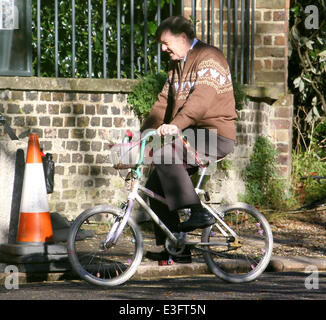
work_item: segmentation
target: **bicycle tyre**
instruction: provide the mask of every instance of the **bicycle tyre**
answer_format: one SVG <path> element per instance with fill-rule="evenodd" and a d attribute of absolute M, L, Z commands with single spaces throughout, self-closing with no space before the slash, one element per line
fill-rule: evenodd
<path fill-rule="evenodd" d="M 119 285 L 125 282 L 134 275 L 142 259 L 143 253 L 143 242 L 141 233 L 136 223 L 130 218 L 127 223 L 116 244 L 111 248 L 102 248 L 101 243 L 106 239 L 112 220 L 123 213 L 121 210 L 107 205 L 100 205 L 84 211 L 76 219 L 71 225 L 67 242 L 68 256 L 73 270 L 84 280 L 90 283 L 100 286 L 110 287 Z"/>
<path fill-rule="evenodd" d="M 215 247 L 207 246 L 211 252 L 204 252 L 203 256 L 211 272 L 226 282 L 239 283 L 252 281 L 262 274 L 270 262 L 273 248 L 273 238 L 270 226 L 266 218 L 254 207 L 244 203 L 235 203 L 235 204 L 221 207 L 214 211 L 222 212 L 223 219 L 229 227 L 233 228 L 242 239 L 242 245 L 232 247 L 232 243 L 227 247 L 213 246 Z M 202 242 L 210 242 L 217 241 L 223 237 L 215 225 L 204 229 L 202 235 Z M 244 230 L 239 230 L 242 225 Z"/>

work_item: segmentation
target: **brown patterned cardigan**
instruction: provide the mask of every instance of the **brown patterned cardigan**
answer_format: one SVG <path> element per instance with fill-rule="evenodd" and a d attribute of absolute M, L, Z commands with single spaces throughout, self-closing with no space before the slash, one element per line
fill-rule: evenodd
<path fill-rule="evenodd" d="M 237 118 L 231 75 L 228 64 L 224 56 L 217 48 L 198 41 L 192 50 L 189 51 L 182 73 L 179 61 L 171 61 L 170 63 L 168 79 L 159 95 L 157 101 L 153 106 L 152 110 L 142 126 L 141 131 L 151 128 L 155 129 L 164 123 L 168 123 L 176 125 L 181 130 L 190 127 L 213 129 L 217 129 L 217 134 L 233 140 L 236 139 L 235 119 Z"/>

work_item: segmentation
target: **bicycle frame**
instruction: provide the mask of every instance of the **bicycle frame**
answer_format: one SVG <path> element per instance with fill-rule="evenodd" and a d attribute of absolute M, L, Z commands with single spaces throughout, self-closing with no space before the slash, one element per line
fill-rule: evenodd
<path fill-rule="evenodd" d="M 131 215 L 135 200 L 139 203 L 144 210 L 148 213 L 153 221 L 158 225 L 171 241 L 176 248 L 180 245 L 180 239 L 176 238 L 175 236 L 159 218 L 155 212 L 150 208 L 142 197 L 138 193 L 139 190 L 148 196 L 159 201 L 164 204 L 166 204 L 166 199 L 145 187 L 139 184 L 141 174 L 138 168 L 142 164 L 144 151 L 146 142 L 149 136 L 153 135 L 155 131 L 150 131 L 144 138 L 142 142 L 140 156 L 136 169 L 132 169 L 138 177 L 132 181 L 131 190 L 128 196 L 128 201 L 125 210 L 125 212 L 122 217 L 118 217 L 111 229 L 104 244 L 105 245 L 116 244 L 117 241 Z M 222 217 L 223 217 L 222 213 L 216 211 L 204 202 L 201 202 L 204 208 L 206 208 L 215 218 L 217 227 L 224 237 L 229 237 L 227 230 L 234 238 L 238 238 L 237 234 L 223 221 Z M 195 190 L 198 195 L 203 194 L 204 190 L 200 189 L 201 184 L 206 173 L 207 167 L 203 167 L 198 181 Z M 195 243 L 198 245 L 208 245 L 204 243 Z M 225 243 L 221 243 L 221 245 L 225 245 Z M 192 244 L 188 242 L 185 244 Z M 222 158 L 217 161 L 223 160 Z"/>
<path fill-rule="evenodd" d="M 132 182 L 131 192 L 129 193 L 128 200 L 122 219 L 122 221 L 120 216 L 111 229 L 105 242 L 106 243 L 115 244 L 123 230 L 132 212 L 135 200 L 139 203 L 142 208 L 146 211 L 154 222 L 158 225 L 171 241 L 176 248 L 181 245 L 180 241 L 166 226 L 159 218 L 155 212 L 150 208 L 138 191 L 140 190 L 142 192 L 146 195 L 161 202 L 161 203 L 166 204 L 166 199 L 152 191 L 141 185 L 140 184 L 138 179 Z M 234 238 L 238 238 L 237 234 L 222 220 L 223 213 L 216 211 L 208 205 L 202 201 L 202 205 L 217 219 L 215 224 L 223 236 L 228 237 L 230 233 Z M 196 244 L 201 246 L 208 245 L 205 243 L 196 243 L 186 242 L 185 244 Z M 201 188 L 200 190 L 198 184 L 195 190 L 199 194 L 204 192 Z M 214 243 L 215 245 L 226 245 L 222 242 L 220 243 Z M 211 246 L 213 243 L 210 243 Z M 226 232 L 227 230 L 229 234 Z"/>

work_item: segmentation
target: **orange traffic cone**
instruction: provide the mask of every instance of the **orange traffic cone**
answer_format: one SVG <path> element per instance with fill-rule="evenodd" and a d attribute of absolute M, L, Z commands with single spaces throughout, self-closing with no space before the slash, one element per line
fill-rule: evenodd
<path fill-rule="evenodd" d="M 47 197 L 47 194 L 40 148 L 37 134 L 30 134 L 29 137 L 24 176 L 20 209 L 20 213 L 17 237 L 17 242 L 32 243 L 44 243 L 53 241 L 53 232 Z"/>

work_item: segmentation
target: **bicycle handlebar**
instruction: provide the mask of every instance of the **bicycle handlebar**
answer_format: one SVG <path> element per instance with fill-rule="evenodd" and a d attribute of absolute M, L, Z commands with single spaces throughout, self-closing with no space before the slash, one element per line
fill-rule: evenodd
<path fill-rule="evenodd" d="M 147 141 L 149 137 L 156 135 L 157 135 L 157 131 L 155 130 L 150 130 L 150 132 L 149 130 L 141 140 L 143 140 Z"/>
<path fill-rule="evenodd" d="M 141 175 L 139 168 L 142 164 L 144 159 L 145 147 L 147 142 L 150 137 L 158 135 L 157 131 L 155 130 L 151 130 L 146 133 L 145 133 L 144 137 L 140 139 L 141 143 L 140 149 L 140 153 L 138 161 L 136 165 L 135 170 L 138 176 L 140 177 Z M 184 137 L 179 131 L 177 135 L 177 136 L 183 143 L 186 148 L 190 151 L 191 148 L 189 144 L 185 139 L 184 141 Z M 196 150 L 193 151 L 195 159 L 200 166 L 206 166 L 205 164 L 200 158 L 196 151 Z"/>

